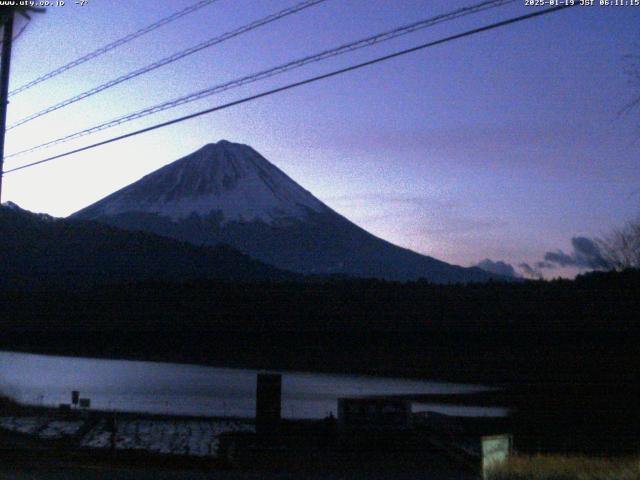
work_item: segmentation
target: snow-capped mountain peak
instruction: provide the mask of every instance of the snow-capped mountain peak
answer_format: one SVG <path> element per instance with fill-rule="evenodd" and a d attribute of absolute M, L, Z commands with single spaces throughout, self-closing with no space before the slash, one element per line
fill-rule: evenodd
<path fill-rule="evenodd" d="M 74 214 L 74 218 L 97 221 L 121 228 L 137 231 L 141 230 L 199 245 L 228 245 L 258 260 L 285 270 L 307 274 L 343 274 L 405 281 L 423 278 L 440 283 L 488 280 L 492 275 L 476 268 L 462 268 L 401 248 L 374 236 L 329 208 L 250 147 L 223 140 L 203 147 L 195 152 L 162 168 L 121 190 Z"/>
<path fill-rule="evenodd" d="M 249 146 L 222 140 L 217 143 L 208 144 L 196 151 L 144 177 L 140 180 L 113 194 L 91 207 L 93 215 L 114 215 L 133 212 L 150 213 L 168 217 L 175 221 L 195 215 L 204 216 L 215 213 L 221 213 L 223 223 L 231 221 L 252 221 L 259 220 L 270 223 L 281 218 L 304 218 L 309 210 L 320 213 L 329 210 L 326 206 Z"/>

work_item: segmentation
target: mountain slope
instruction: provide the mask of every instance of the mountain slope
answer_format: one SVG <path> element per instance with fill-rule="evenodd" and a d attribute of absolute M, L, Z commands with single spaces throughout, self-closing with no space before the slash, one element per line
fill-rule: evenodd
<path fill-rule="evenodd" d="M 422 278 L 439 283 L 482 281 L 497 277 L 477 268 L 461 268 L 396 246 L 372 235 L 329 208 L 250 147 L 223 141 L 211 144 L 150 174 L 73 215 L 74 218 L 95 220 L 126 229 L 147 231 L 197 244 L 215 245 L 224 242 L 255 258 L 277 267 L 301 273 L 326 274 L 336 273 L 403 281 Z"/>
<path fill-rule="evenodd" d="M 177 282 L 204 279 L 240 282 L 296 280 L 301 276 L 274 268 L 252 259 L 227 246 L 203 247 L 143 232 L 131 232 L 88 221 L 60 219 L 23 210 L 13 204 L 0 206 L 0 288 L 70 288 L 87 287 L 109 283 L 131 283 L 145 281 Z"/>

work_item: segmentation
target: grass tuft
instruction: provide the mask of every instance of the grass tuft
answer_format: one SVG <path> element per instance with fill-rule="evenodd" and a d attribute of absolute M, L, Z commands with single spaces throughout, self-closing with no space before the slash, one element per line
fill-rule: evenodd
<path fill-rule="evenodd" d="M 489 476 L 489 480 L 640 480 L 640 458 L 599 458 L 579 456 L 545 455 L 536 455 L 534 456 L 513 456 L 505 463 L 494 468 Z"/>

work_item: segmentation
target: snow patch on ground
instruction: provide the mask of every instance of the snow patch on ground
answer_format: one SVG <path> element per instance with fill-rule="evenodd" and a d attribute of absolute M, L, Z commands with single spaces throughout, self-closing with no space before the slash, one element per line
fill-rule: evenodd
<path fill-rule="evenodd" d="M 82 421 L 77 420 L 75 421 L 54 421 L 48 422 L 44 428 L 37 435 L 42 438 L 59 438 L 69 436 L 75 436 L 85 423 Z"/>
<path fill-rule="evenodd" d="M 80 439 L 78 446 L 88 448 L 111 448 L 112 442 L 117 450 L 142 450 L 155 453 L 181 455 L 206 456 L 217 456 L 220 434 L 228 432 L 255 432 L 255 425 L 233 420 L 148 420 L 138 419 L 116 420 L 114 432 L 113 427 L 104 417 Z M 85 424 L 85 420 L 56 420 L 45 417 L 0 417 L 0 429 L 46 439 L 61 439 L 76 436 Z"/>
<path fill-rule="evenodd" d="M 78 420 L 52 420 L 46 417 L 0 417 L 0 428 L 14 432 L 26 434 L 48 439 L 56 439 L 76 435 L 85 422 Z"/>
<path fill-rule="evenodd" d="M 106 422 L 102 421 L 84 436 L 80 444 L 82 447 L 99 448 L 110 448 L 112 443 L 112 435 L 115 448 L 123 450 L 143 450 L 156 453 L 182 455 L 205 456 L 216 456 L 218 448 L 220 434 L 227 432 L 250 431 L 256 430 L 253 425 L 235 421 L 165 420 L 134 420 L 117 421 L 114 435 L 108 428 Z"/>

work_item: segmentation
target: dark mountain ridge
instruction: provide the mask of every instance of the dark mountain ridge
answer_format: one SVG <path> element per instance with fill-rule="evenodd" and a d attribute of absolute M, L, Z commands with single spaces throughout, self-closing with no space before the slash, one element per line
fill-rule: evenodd
<path fill-rule="evenodd" d="M 131 283 L 146 281 L 182 282 L 203 279 L 233 282 L 249 282 L 301 280 L 301 276 L 283 271 L 254 260 L 226 245 L 220 245 L 215 247 L 199 246 L 147 233 L 126 231 L 91 221 L 60 219 L 23 210 L 13 204 L 0 206 L 0 287 L 13 289 L 32 288 L 83 288 L 104 284 Z"/>

